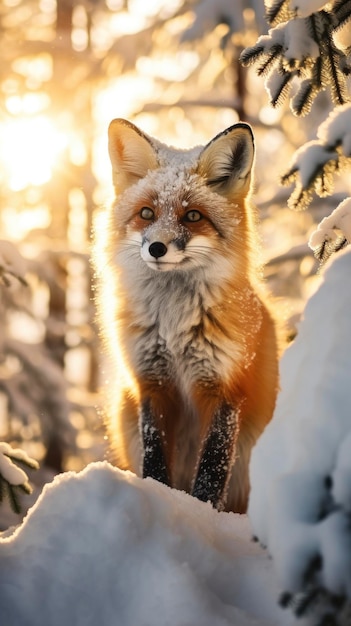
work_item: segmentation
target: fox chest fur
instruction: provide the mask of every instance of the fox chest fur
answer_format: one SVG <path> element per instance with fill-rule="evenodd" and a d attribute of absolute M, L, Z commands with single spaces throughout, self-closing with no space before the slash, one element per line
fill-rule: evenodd
<path fill-rule="evenodd" d="M 119 465 L 186 491 L 203 500 L 210 500 L 215 507 L 245 511 L 248 493 L 248 464 L 251 448 L 273 411 L 277 387 L 277 332 L 269 301 L 261 284 L 256 252 L 257 242 L 255 216 L 249 201 L 250 179 L 254 150 L 251 130 L 246 124 L 237 124 L 218 136 L 206 146 L 187 151 L 171 149 L 148 137 L 128 122 L 116 120 L 110 125 L 110 152 L 117 198 L 109 213 L 106 227 L 95 255 L 98 278 L 100 316 L 102 329 L 114 360 L 116 402 L 110 406 L 109 430 Z"/>

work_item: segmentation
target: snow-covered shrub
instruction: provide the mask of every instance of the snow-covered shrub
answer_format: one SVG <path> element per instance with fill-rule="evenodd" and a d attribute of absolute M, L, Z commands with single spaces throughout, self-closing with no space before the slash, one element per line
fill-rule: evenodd
<path fill-rule="evenodd" d="M 249 515 L 255 533 L 271 554 L 286 601 L 300 614 L 311 608 L 318 624 L 350 624 L 351 590 L 351 389 L 350 381 L 351 357 L 350 311 L 351 307 L 351 249 L 347 248 L 329 261 L 325 268 L 324 279 L 319 289 L 307 304 L 297 338 L 284 354 L 281 364 L 281 389 L 274 416 L 253 451 L 250 470 L 252 487 L 249 505 Z"/>

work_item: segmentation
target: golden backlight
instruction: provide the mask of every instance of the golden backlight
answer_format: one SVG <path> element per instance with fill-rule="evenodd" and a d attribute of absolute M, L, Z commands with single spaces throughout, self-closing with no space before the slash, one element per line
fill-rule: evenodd
<path fill-rule="evenodd" d="M 58 161 L 67 146 L 67 138 L 55 126 L 54 122 L 44 115 L 35 116 L 24 116 L 14 117 L 0 125 L 0 146 L 1 178 L 5 179 L 8 186 L 12 191 L 19 191 L 31 186 L 41 186 L 51 179 L 53 168 Z"/>

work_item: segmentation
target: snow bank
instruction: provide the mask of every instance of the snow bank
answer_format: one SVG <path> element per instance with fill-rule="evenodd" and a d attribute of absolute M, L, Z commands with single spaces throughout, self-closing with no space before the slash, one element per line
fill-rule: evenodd
<path fill-rule="evenodd" d="M 277 590 L 274 586 L 270 561 L 258 545 L 252 542 L 246 516 L 215 512 L 211 506 L 149 479 L 143 480 L 103 463 L 95 463 L 79 474 L 70 473 L 62 474 L 46 487 L 22 525 L 0 539 L 0 622 L 10 626 L 61 626 L 65 624 L 77 626 L 183 626 L 248 626 L 288 624 L 287 615 L 276 606 Z"/>
<path fill-rule="evenodd" d="M 296 340 L 286 352 L 281 363 L 281 390 L 273 420 L 267 427 L 253 451 L 250 470 L 252 487 L 249 505 L 249 515 L 256 534 L 272 555 L 275 569 L 283 590 L 294 592 L 304 589 L 306 576 L 312 562 L 318 563 L 318 583 L 333 593 L 351 598 L 351 535 L 349 517 L 351 506 L 351 386 L 350 382 L 351 360 L 351 342 L 350 321 L 351 299 L 350 279 L 351 273 L 351 247 L 333 257 L 331 263 L 327 264 L 324 279 L 319 289 L 307 304 L 303 320 Z"/>

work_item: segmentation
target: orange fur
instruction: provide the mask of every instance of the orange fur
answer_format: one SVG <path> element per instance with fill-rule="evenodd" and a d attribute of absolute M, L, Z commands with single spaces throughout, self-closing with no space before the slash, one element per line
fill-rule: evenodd
<path fill-rule="evenodd" d="M 145 476 L 149 475 L 211 502 L 218 508 L 242 512 L 246 510 L 249 487 L 248 466 L 252 446 L 273 414 L 278 384 L 278 326 L 273 314 L 271 301 L 262 284 L 258 252 L 256 215 L 250 203 L 250 183 L 254 150 L 252 132 L 246 124 L 239 124 L 221 133 L 206 146 L 187 151 L 172 149 L 147 136 L 129 122 L 114 119 L 109 128 L 110 152 L 117 198 L 107 215 L 105 229 L 97 226 L 95 259 L 101 327 L 113 362 L 112 400 L 108 419 L 111 442 L 119 466 Z"/>

